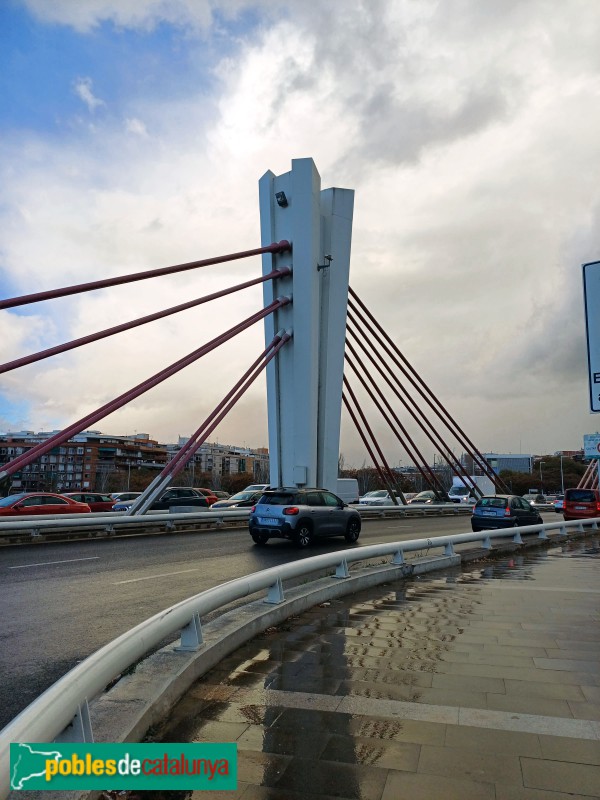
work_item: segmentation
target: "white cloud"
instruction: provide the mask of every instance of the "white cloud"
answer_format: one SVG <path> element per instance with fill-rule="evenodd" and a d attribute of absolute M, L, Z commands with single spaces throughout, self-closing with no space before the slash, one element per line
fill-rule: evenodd
<path fill-rule="evenodd" d="M 125 128 L 127 132 L 139 136 L 144 137 L 148 137 L 148 132 L 144 122 L 136 118 L 129 118 L 125 120 Z"/>
<path fill-rule="evenodd" d="M 85 104 L 91 112 L 94 112 L 98 107 L 106 105 L 104 101 L 98 98 L 93 94 L 92 87 L 92 80 L 88 77 L 79 77 L 74 82 L 73 87 L 76 94 Z"/>

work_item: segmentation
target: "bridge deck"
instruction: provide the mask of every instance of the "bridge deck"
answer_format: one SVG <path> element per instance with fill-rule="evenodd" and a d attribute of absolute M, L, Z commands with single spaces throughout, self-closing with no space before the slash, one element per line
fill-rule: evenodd
<path fill-rule="evenodd" d="M 182 700 L 160 734 L 165 741 L 237 741 L 240 788 L 226 798 L 285 800 L 307 797 L 377 800 L 422 799 L 532 800 L 600 797 L 600 562 L 597 538 L 544 552 L 507 557 L 484 566 L 388 586 L 319 606 L 248 643 L 195 685 Z M 197 800 L 217 796 L 221 793 L 197 792 Z"/>

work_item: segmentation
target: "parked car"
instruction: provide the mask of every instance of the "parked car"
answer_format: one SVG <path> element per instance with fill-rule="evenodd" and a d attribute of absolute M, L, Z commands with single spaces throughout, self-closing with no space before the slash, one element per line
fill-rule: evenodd
<path fill-rule="evenodd" d="M 133 500 L 140 496 L 142 492 L 133 492 L 125 491 L 123 492 L 111 493 L 111 497 L 116 501 L 128 501 Z"/>
<path fill-rule="evenodd" d="M 317 537 L 342 536 L 350 543 L 356 542 L 359 537 L 361 528 L 361 518 L 356 509 L 351 508 L 335 494 L 324 489 L 309 488 L 284 487 L 265 491 L 251 511 L 249 519 L 249 532 L 256 545 L 265 545 L 270 538 L 282 538 L 291 540 L 300 548 L 306 547 Z"/>
<path fill-rule="evenodd" d="M 388 491 L 386 490 L 376 490 L 365 493 L 365 495 L 359 498 L 359 505 L 375 506 L 382 505 L 393 505 L 393 502 Z M 396 494 L 397 501 L 401 503 L 401 499 Z"/>
<path fill-rule="evenodd" d="M 25 493 L 10 495 L 0 499 L 0 516 L 66 514 L 90 513 L 90 506 L 59 494 L 40 492 L 38 493 Z"/>
<path fill-rule="evenodd" d="M 189 487 L 170 487 L 165 490 L 161 496 L 152 503 L 149 510 L 158 511 L 168 511 L 172 508 L 193 506 L 199 509 L 205 508 L 208 509 L 209 505 L 206 497 L 197 490 Z M 113 507 L 112 511 L 126 511 L 132 506 L 135 500 L 119 501 Z"/>
<path fill-rule="evenodd" d="M 546 497 L 541 493 L 529 493 L 521 496 L 532 505 L 547 505 L 548 502 Z"/>
<path fill-rule="evenodd" d="M 558 495 L 553 505 L 556 513 L 562 513 L 564 508 L 564 495 Z"/>
<path fill-rule="evenodd" d="M 205 488 L 201 488 L 195 487 L 197 491 L 205 496 L 210 507 L 214 503 L 219 499 L 217 495 L 213 490 Z"/>
<path fill-rule="evenodd" d="M 408 501 L 410 503 L 418 503 L 422 504 L 424 503 L 428 504 L 446 502 L 446 500 L 441 500 L 437 497 L 436 493 L 432 490 L 425 490 L 416 494 L 413 498 Z"/>
<path fill-rule="evenodd" d="M 81 503 L 88 504 L 92 512 L 100 512 L 111 511 L 116 501 L 110 496 L 110 495 L 90 492 L 69 492 L 64 494 L 64 496 Z"/>
<path fill-rule="evenodd" d="M 220 490 L 213 490 L 213 493 L 217 496 L 218 500 L 223 500 L 227 499 L 231 496 L 228 492 Z"/>
<path fill-rule="evenodd" d="M 248 486 L 242 491 L 256 491 L 263 490 L 263 491 L 270 488 L 269 484 L 253 484 Z"/>
<path fill-rule="evenodd" d="M 487 529 L 494 529 L 542 524 L 543 520 L 539 513 L 528 501 L 521 497 L 513 495 L 496 495 L 481 497 L 475 504 L 471 518 L 471 528 L 475 532 Z"/>
<path fill-rule="evenodd" d="M 211 510 L 217 510 L 231 508 L 236 508 L 240 507 L 245 508 L 250 507 L 255 504 L 262 495 L 264 491 L 262 488 L 258 490 L 244 490 L 237 493 L 225 500 L 220 500 L 212 505 Z"/>
<path fill-rule="evenodd" d="M 596 489 L 585 489 L 574 488 L 565 490 L 563 514 L 565 520 L 584 519 L 600 517 L 600 491 Z"/>

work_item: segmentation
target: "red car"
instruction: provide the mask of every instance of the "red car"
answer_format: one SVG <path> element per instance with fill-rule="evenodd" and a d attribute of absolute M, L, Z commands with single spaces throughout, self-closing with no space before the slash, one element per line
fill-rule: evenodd
<path fill-rule="evenodd" d="M 205 488 L 196 488 L 196 492 L 197 491 L 204 495 L 210 507 L 214 503 L 219 499 L 213 492 L 212 490 Z"/>
<path fill-rule="evenodd" d="M 600 491 L 596 489 L 588 489 L 572 488 L 565 491 L 563 510 L 563 516 L 566 521 L 573 520 L 600 517 Z"/>
<path fill-rule="evenodd" d="M 41 492 L 11 495 L 0 499 L 0 516 L 17 516 L 63 514 L 90 513 L 91 509 L 87 504 L 75 501 L 68 497 L 57 494 Z"/>
<path fill-rule="evenodd" d="M 88 504 L 92 512 L 106 512 L 111 511 L 116 501 L 110 496 L 111 495 L 91 492 L 69 492 L 64 494 L 64 496 L 80 503 Z"/>

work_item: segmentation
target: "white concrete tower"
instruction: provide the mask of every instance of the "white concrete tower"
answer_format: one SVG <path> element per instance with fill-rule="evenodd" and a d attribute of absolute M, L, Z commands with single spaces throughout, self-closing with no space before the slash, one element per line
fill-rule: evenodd
<path fill-rule="evenodd" d="M 292 330 L 293 338 L 267 367 L 267 393 L 271 486 L 318 486 L 335 491 L 338 469 L 342 383 L 354 191 L 334 188 L 321 191 L 320 177 L 311 158 L 293 160 L 291 172 L 276 176 L 270 170 L 259 181 L 262 245 L 286 239 L 292 243 L 292 252 L 279 255 L 263 254 L 263 275 L 277 266 L 292 265 L 292 276 L 263 284 L 265 305 L 281 295 L 292 295 L 292 304 L 280 309 L 265 320 L 265 340 L 269 343 L 278 330 Z"/>

